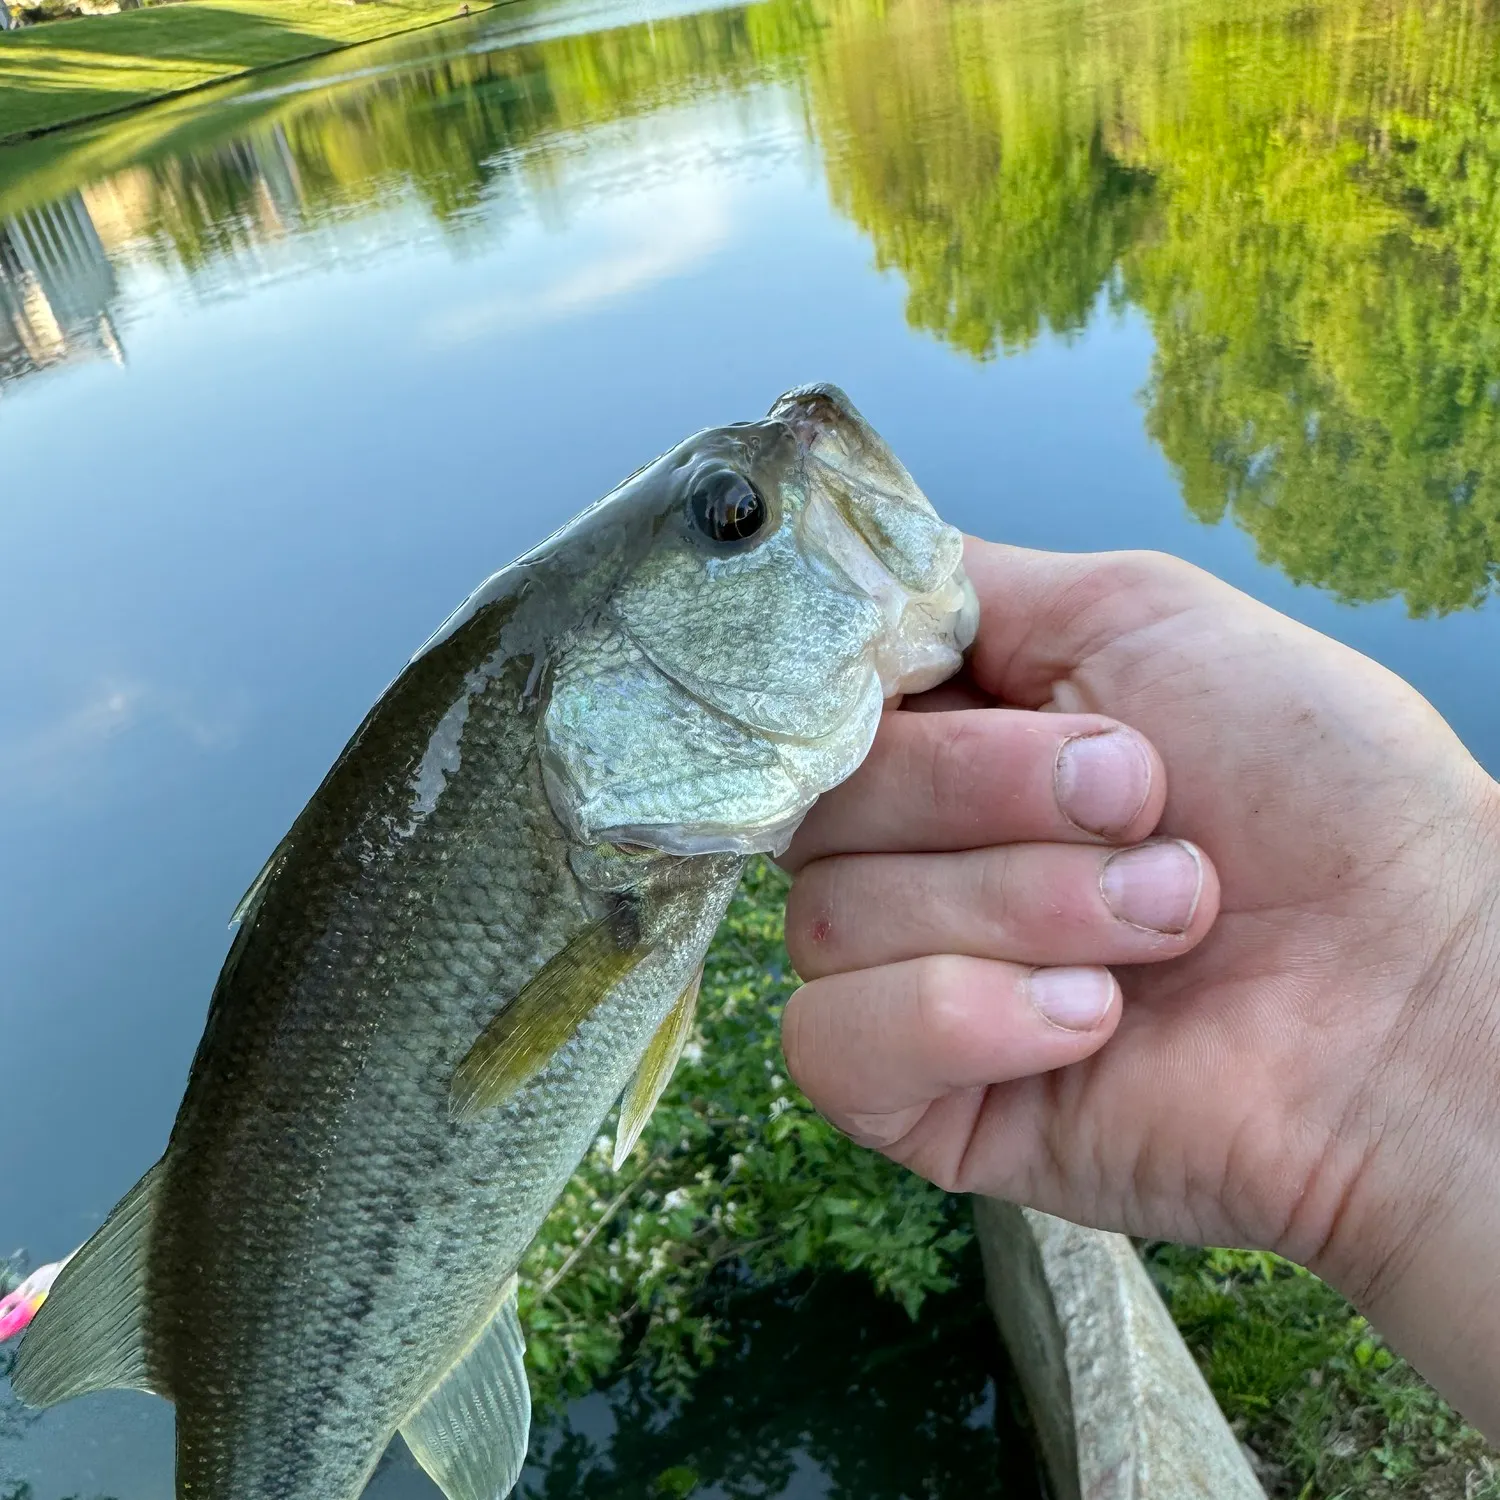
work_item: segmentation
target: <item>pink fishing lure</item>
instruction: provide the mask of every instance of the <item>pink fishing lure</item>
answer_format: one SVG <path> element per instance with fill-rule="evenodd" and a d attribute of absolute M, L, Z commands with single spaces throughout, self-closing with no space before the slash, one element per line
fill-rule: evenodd
<path fill-rule="evenodd" d="M 23 1331 L 30 1323 L 45 1300 L 57 1276 L 72 1257 L 40 1267 L 11 1292 L 0 1299 L 0 1342 L 10 1339 Z"/>

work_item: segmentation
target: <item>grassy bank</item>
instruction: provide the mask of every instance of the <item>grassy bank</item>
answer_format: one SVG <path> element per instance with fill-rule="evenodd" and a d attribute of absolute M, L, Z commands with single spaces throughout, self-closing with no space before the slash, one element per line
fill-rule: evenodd
<path fill-rule="evenodd" d="M 0 144 L 279 64 L 430 25 L 457 14 L 457 0 L 188 0 L 181 4 L 49 24 L 0 35 Z M 470 0 L 473 11 L 490 8 L 486 0 Z"/>
<path fill-rule="evenodd" d="M 1157 1244 L 1147 1249 L 1146 1263 L 1234 1429 L 1256 1454 L 1270 1500 L 1500 1500 L 1500 1460 L 1477 1432 L 1463 1421 L 1338 1293 L 1308 1273 L 1266 1253 Z"/>

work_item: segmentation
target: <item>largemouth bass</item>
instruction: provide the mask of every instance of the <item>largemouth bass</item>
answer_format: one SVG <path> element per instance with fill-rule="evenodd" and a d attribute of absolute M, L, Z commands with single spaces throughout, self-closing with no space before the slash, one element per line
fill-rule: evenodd
<path fill-rule="evenodd" d="M 618 1099 L 618 1162 L 626 1156 L 670 1077 L 689 1030 L 705 952 L 749 854 L 782 849 L 817 795 L 851 774 L 869 749 L 885 698 L 934 685 L 955 670 L 978 622 L 956 531 L 940 520 L 896 458 L 836 388 L 819 385 L 783 395 L 764 420 L 702 431 L 638 472 L 539 547 L 485 582 L 420 650 L 372 709 L 245 897 L 166 1152 L 57 1278 L 21 1348 L 12 1383 L 35 1406 L 116 1385 L 154 1391 L 176 1403 L 178 1500 L 354 1500 L 397 1430 L 449 1500 L 500 1500 L 525 1458 L 530 1411 L 514 1288 L 520 1257 Z"/>

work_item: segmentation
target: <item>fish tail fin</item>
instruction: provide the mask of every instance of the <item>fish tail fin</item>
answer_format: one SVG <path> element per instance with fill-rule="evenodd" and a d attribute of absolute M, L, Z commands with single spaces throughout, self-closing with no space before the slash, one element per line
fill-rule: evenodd
<path fill-rule="evenodd" d="M 532 1404 L 524 1364 L 525 1345 L 517 1309 L 517 1279 L 511 1276 L 494 1314 L 400 1429 L 414 1457 L 449 1500 L 503 1500 L 516 1483 L 526 1457 Z"/>
<path fill-rule="evenodd" d="M 84 1393 L 118 1386 L 166 1394 L 148 1368 L 145 1323 L 147 1252 L 159 1194 L 162 1167 L 159 1162 L 128 1192 L 94 1236 L 68 1261 L 25 1335 L 11 1378 L 14 1391 L 28 1406 L 45 1407 Z"/>

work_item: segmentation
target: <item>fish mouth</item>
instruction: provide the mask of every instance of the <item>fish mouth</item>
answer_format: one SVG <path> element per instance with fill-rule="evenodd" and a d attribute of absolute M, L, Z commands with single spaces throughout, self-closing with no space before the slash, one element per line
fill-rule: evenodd
<path fill-rule="evenodd" d="M 817 441 L 825 431 L 839 424 L 863 425 L 863 420 L 845 393 L 832 383 L 811 383 L 788 390 L 776 399 L 768 413 L 769 418 L 784 422 L 803 446 L 808 447 Z"/>
<path fill-rule="evenodd" d="M 767 416 L 785 426 L 799 445 L 808 499 L 800 524 L 804 546 L 880 607 L 885 628 L 873 646 L 884 697 L 925 691 L 957 673 L 978 629 L 978 600 L 962 566 L 963 535 L 941 520 L 900 461 L 836 385 L 820 384 L 798 387 L 779 398 Z"/>

